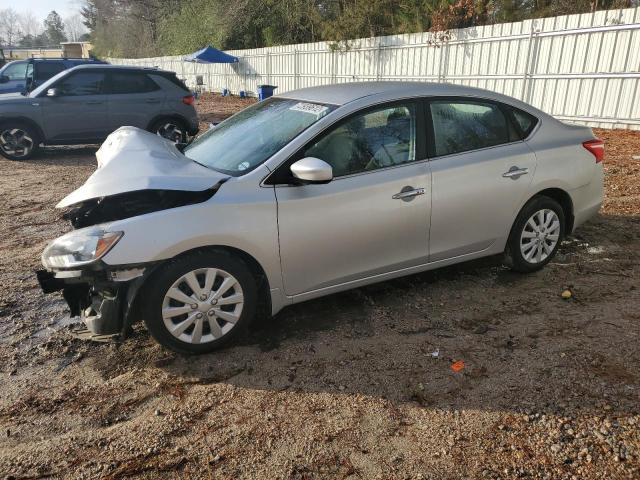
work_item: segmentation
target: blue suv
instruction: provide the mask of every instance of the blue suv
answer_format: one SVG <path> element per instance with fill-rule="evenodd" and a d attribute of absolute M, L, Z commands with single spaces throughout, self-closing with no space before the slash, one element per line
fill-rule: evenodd
<path fill-rule="evenodd" d="M 60 58 L 51 59 L 45 58 L 31 58 L 33 59 L 19 60 L 10 62 L 0 69 L 0 94 L 11 93 L 24 93 L 33 90 L 46 81 L 62 71 L 79 65 L 90 64 L 105 64 L 106 62 L 93 59 L 82 59 Z"/>

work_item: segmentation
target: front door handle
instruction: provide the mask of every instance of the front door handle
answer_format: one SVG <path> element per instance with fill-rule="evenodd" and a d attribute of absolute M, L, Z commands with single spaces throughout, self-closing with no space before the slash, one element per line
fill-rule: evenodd
<path fill-rule="evenodd" d="M 400 192 L 393 195 L 391 199 L 397 199 L 406 200 L 411 199 L 416 196 L 423 195 L 426 189 L 422 188 L 404 187 Z"/>
<path fill-rule="evenodd" d="M 105 103 L 102 101 L 86 101 L 88 102 L 84 102 L 88 105 L 99 105 Z"/>
<path fill-rule="evenodd" d="M 508 171 L 502 174 L 502 177 L 507 178 L 511 178 L 515 180 L 519 178 L 520 176 L 528 174 L 528 168 L 521 168 L 516 166 L 512 166 Z"/>

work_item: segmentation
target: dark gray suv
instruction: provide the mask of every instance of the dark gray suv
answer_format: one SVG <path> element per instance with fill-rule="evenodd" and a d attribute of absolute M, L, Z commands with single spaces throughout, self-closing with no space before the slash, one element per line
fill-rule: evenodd
<path fill-rule="evenodd" d="M 148 130 L 178 143 L 183 143 L 198 131 L 198 119 L 194 105 L 194 96 L 173 72 L 149 68 L 141 68 L 104 65 L 83 65 L 62 72 L 49 80 L 26 96 L 19 94 L 0 95 L 0 154 L 12 160 L 24 160 L 33 156 L 41 145 L 70 145 L 100 143 L 113 131 L 122 126 L 132 126 Z"/>

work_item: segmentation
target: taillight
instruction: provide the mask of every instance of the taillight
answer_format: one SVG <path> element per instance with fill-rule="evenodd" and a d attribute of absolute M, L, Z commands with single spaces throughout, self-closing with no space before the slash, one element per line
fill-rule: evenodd
<path fill-rule="evenodd" d="M 604 159 L 604 141 L 599 139 L 596 139 L 583 142 L 583 146 L 591 153 L 595 156 L 596 163 L 601 163 Z"/>
<path fill-rule="evenodd" d="M 195 98 L 193 95 L 188 95 L 190 96 L 185 96 L 182 98 L 182 102 L 187 105 L 193 105 Z"/>

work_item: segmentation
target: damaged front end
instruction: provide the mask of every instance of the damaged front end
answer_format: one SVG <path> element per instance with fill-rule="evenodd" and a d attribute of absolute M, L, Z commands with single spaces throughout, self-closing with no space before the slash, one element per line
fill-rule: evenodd
<path fill-rule="evenodd" d="M 118 335 L 122 338 L 126 337 L 132 323 L 141 316 L 137 300 L 144 284 L 159 262 L 148 262 L 137 265 L 127 265 L 111 266 L 100 260 L 117 242 L 124 232 L 105 232 L 102 226 L 107 223 L 174 208 L 205 202 L 213 196 L 223 182 L 222 180 L 211 188 L 201 191 L 157 190 L 146 190 L 122 193 L 101 198 L 85 200 L 66 209 L 62 216 L 71 223 L 75 230 L 51 242 L 43 254 L 43 263 L 46 269 L 35 272 L 44 293 L 61 292 L 70 309 L 71 316 L 80 316 L 93 336 L 105 336 Z"/>
<path fill-rule="evenodd" d="M 173 144 L 154 134 L 131 127 L 122 127 L 110 135 L 96 154 L 98 167 L 82 186 L 65 197 L 56 207 L 66 209 L 62 217 L 71 222 L 74 230 L 52 241 L 43 252 L 42 261 L 45 269 L 36 273 L 44 293 L 61 291 L 73 315 L 82 317 L 90 331 L 96 335 L 126 335 L 133 320 L 138 316 L 137 299 L 145 282 L 160 262 L 144 257 L 136 265 L 111 265 L 102 258 L 126 235 L 126 231 L 113 231 L 110 223 L 157 212 L 201 203 L 210 199 L 229 176 L 201 165 L 184 156 Z"/>
<path fill-rule="evenodd" d="M 147 275 L 152 270 L 152 266 L 125 270 L 65 271 L 54 272 L 46 270 L 40 270 L 36 272 L 39 283 L 44 293 L 52 293 L 61 291 L 63 296 L 69 307 L 71 316 L 80 316 L 91 334 L 97 336 L 105 336 L 118 335 L 125 339 L 131 325 L 139 312 L 134 306 L 135 301 Z"/>

